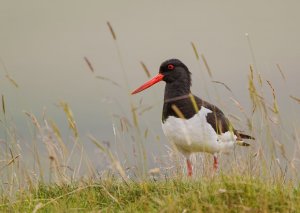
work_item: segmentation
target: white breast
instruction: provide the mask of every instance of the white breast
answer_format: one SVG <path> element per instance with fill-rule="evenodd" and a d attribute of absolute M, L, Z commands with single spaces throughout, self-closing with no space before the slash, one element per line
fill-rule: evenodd
<path fill-rule="evenodd" d="M 218 135 L 211 125 L 207 122 L 206 118 L 207 114 L 212 111 L 204 107 L 201 107 L 201 110 L 191 118 L 186 120 L 186 119 L 177 118 L 173 116 L 169 116 L 166 121 L 162 125 L 163 131 L 169 141 L 174 143 L 180 152 L 181 151 L 183 154 L 188 155 L 193 152 L 200 152 L 217 153 L 223 151 L 227 152 L 231 148 L 232 148 L 236 140 L 236 136 L 232 132 L 228 132 Z"/>

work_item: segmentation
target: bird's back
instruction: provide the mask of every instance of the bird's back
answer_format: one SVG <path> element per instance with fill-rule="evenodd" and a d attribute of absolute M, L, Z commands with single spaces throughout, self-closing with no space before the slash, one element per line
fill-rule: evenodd
<path fill-rule="evenodd" d="M 180 149 L 185 149 L 188 151 L 193 152 L 204 151 L 212 153 L 220 151 L 228 146 L 232 146 L 237 141 L 242 141 L 243 138 L 252 139 L 252 137 L 241 133 L 233 128 L 230 122 L 219 108 L 197 97 L 197 96 L 186 95 L 184 96 L 178 97 L 165 100 L 163 108 L 162 122 L 163 124 L 163 130 L 168 139 L 175 143 Z"/>

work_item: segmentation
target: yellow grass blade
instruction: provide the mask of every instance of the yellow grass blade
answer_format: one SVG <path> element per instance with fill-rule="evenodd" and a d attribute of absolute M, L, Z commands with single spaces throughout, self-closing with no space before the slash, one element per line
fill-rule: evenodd
<path fill-rule="evenodd" d="M 195 100 L 195 98 L 190 92 L 189 96 L 193 105 L 195 112 L 197 113 L 199 110 L 198 106 Z"/>
<path fill-rule="evenodd" d="M 115 33 L 109 21 L 107 21 L 107 25 L 109 29 L 114 40 L 117 40 L 117 38 Z"/>
<path fill-rule="evenodd" d="M 197 60 L 199 60 L 199 55 L 196 47 L 194 43 L 192 41 L 191 44 L 192 47 Z"/>
<path fill-rule="evenodd" d="M 185 119 L 184 115 L 183 114 L 177 106 L 173 104 L 171 107 L 178 116 L 179 117 L 183 119 Z"/>
<path fill-rule="evenodd" d="M 210 68 L 204 55 L 205 54 L 201 54 L 201 57 L 203 61 L 207 71 L 210 77 L 212 78 L 212 72 Z"/>
<path fill-rule="evenodd" d="M 19 87 L 18 83 L 9 75 L 7 73 L 6 77 L 17 89 Z"/>
<path fill-rule="evenodd" d="M 31 113 L 24 111 L 25 114 L 31 119 L 33 124 L 35 125 L 33 126 L 37 126 L 36 127 L 40 132 L 41 128 L 41 127 L 36 117 Z"/>
<path fill-rule="evenodd" d="M 132 102 L 131 105 L 131 109 L 132 113 L 133 121 L 134 126 L 138 128 L 139 124 L 138 126 L 138 119 L 136 111 L 137 108 L 133 106 Z"/>
<path fill-rule="evenodd" d="M 6 112 L 5 106 L 5 102 L 4 95 L 2 95 L 2 108 L 4 116 Z"/>
<path fill-rule="evenodd" d="M 78 132 L 76 124 L 72 111 L 69 106 L 66 102 L 61 101 L 59 104 L 59 105 L 63 110 L 65 112 L 70 129 L 73 131 L 75 137 L 77 138 L 78 136 Z"/>
<path fill-rule="evenodd" d="M 279 111 L 276 97 L 275 92 L 275 90 L 272 85 L 270 81 L 267 80 L 268 85 L 269 85 L 272 90 L 273 100 L 273 112 L 277 114 L 278 112 L 279 114 Z"/>
<path fill-rule="evenodd" d="M 106 77 L 100 76 L 96 76 L 96 78 L 106 81 L 107 81 L 120 88 L 123 88 L 120 86 L 121 85 L 116 82 Z"/>
<path fill-rule="evenodd" d="M 290 98 L 294 100 L 298 103 L 300 104 L 300 98 L 295 97 L 291 95 L 290 94 Z"/>
<path fill-rule="evenodd" d="M 146 112 L 152 109 L 154 106 L 152 105 L 153 106 L 148 106 L 142 109 L 141 110 L 139 113 L 139 115 L 141 115 Z"/>
<path fill-rule="evenodd" d="M 228 87 L 230 86 L 228 86 L 224 83 L 220 81 L 211 81 L 214 83 L 220 84 L 224 86 L 226 89 L 232 93 L 232 90 Z"/>
<path fill-rule="evenodd" d="M 97 139 L 92 136 L 89 136 L 89 137 L 92 142 L 93 143 L 103 152 L 108 155 L 108 156 L 113 164 L 115 168 L 119 173 L 125 182 L 126 182 L 127 179 L 126 174 L 120 163 L 109 149 L 105 148 Z"/>
<path fill-rule="evenodd" d="M 67 149 L 62 139 L 62 137 L 59 129 L 54 121 L 50 120 L 50 125 L 53 131 L 53 132 L 55 135 L 59 144 L 63 151 L 64 155 L 67 155 L 68 153 Z"/>
<path fill-rule="evenodd" d="M 279 64 L 276 64 L 276 66 L 278 69 L 283 79 L 286 80 L 286 78 Z"/>
<path fill-rule="evenodd" d="M 91 63 L 87 57 L 84 57 L 84 59 L 89 68 L 93 73 L 94 71 L 94 69 Z"/>
<path fill-rule="evenodd" d="M 149 71 L 144 62 L 140 61 L 140 63 L 143 68 L 143 69 L 145 72 L 148 78 L 152 77 L 151 76 Z"/>

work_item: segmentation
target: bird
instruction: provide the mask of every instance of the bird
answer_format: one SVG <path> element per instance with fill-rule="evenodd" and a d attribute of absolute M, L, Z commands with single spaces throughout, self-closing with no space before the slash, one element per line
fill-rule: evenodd
<path fill-rule="evenodd" d="M 165 135 L 169 142 L 173 143 L 179 152 L 185 156 L 187 165 L 187 175 L 192 177 L 193 171 L 190 155 L 199 152 L 211 153 L 213 156 L 213 166 L 214 170 L 218 170 L 218 153 L 229 153 L 236 145 L 249 146 L 250 144 L 245 142 L 244 139 L 250 139 L 254 140 L 255 138 L 240 131 L 235 129 L 229 120 L 225 115 L 218 107 L 203 100 L 192 93 L 191 88 L 192 82 L 191 73 L 186 65 L 178 59 L 170 59 L 163 62 L 160 66 L 158 74 L 132 92 L 131 94 L 136 94 L 148 88 L 161 81 L 165 81 L 164 100 L 162 114 L 162 128 Z"/>

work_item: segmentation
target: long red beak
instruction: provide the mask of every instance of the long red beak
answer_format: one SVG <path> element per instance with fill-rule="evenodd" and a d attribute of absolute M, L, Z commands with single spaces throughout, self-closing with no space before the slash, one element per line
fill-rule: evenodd
<path fill-rule="evenodd" d="M 141 86 L 132 92 L 131 94 L 135 94 L 144 90 L 148 88 L 162 80 L 164 76 L 163 75 L 159 73 L 160 74 L 158 74 L 150 80 L 145 83 Z"/>

